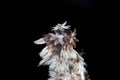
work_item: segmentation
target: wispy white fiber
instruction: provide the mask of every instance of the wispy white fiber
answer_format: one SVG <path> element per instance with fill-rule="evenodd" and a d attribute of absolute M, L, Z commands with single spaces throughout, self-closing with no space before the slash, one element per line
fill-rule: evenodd
<path fill-rule="evenodd" d="M 45 42 L 43 38 L 41 38 L 35 41 L 33 42 L 36 44 L 45 44 Z"/>

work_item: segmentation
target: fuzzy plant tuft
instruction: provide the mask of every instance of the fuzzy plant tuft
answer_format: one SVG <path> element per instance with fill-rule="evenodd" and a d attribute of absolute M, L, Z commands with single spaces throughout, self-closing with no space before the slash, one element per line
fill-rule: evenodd
<path fill-rule="evenodd" d="M 42 59 L 39 64 L 39 66 L 42 65 L 49 65 L 49 76 L 50 76 L 48 80 L 90 80 L 88 76 L 87 72 L 85 68 L 86 62 L 85 64 L 83 57 L 73 48 L 76 48 L 76 42 L 80 41 L 76 38 L 76 29 L 73 30 L 75 31 L 71 31 L 70 28 L 72 26 L 68 25 L 66 27 L 67 21 L 62 24 L 58 24 L 53 27 L 52 28 L 51 33 L 49 33 L 45 35 L 41 38 L 33 42 L 38 45 L 45 44 L 46 44 L 46 45 L 39 54 Z"/>

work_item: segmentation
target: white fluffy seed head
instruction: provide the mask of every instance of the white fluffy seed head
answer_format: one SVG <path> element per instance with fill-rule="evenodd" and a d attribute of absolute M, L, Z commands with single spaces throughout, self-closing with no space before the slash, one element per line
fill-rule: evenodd
<path fill-rule="evenodd" d="M 49 74 L 50 78 L 47 80 L 85 80 L 85 73 L 87 72 L 84 66 L 85 66 L 85 63 L 83 58 L 79 54 L 76 50 L 73 49 L 74 45 L 75 47 L 75 41 L 76 43 L 75 38 L 76 40 L 75 34 L 76 36 L 76 30 L 72 31 L 68 29 L 70 29 L 70 25 L 66 26 L 67 22 L 66 20 L 63 24 L 58 24 L 54 27 L 53 28 L 52 30 L 55 32 L 51 33 L 48 33 L 46 36 L 35 41 L 33 42 L 36 44 L 45 44 L 45 43 L 47 44 L 45 48 L 43 48 L 43 49 L 39 54 L 41 58 L 42 56 L 42 59 L 39 64 L 40 65 L 49 65 Z M 78 74 L 80 75 L 77 75 Z"/>

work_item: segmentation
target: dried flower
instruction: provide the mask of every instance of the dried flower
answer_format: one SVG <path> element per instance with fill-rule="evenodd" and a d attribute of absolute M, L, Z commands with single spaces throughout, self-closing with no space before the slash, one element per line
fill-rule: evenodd
<path fill-rule="evenodd" d="M 49 74 L 50 78 L 47 80 L 85 80 L 87 79 L 88 80 L 88 76 L 86 79 L 85 77 L 85 76 L 87 73 L 87 72 L 84 66 L 86 65 L 83 58 L 81 56 L 77 51 L 72 48 L 75 48 L 76 46 L 76 42 L 80 41 L 75 37 L 76 35 L 76 28 L 73 32 L 70 30 L 70 26 L 66 26 L 67 22 L 67 21 L 62 24 L 58 24 L 54 27 L 53 27 L 52 31 L 54 31 L 53 33 L 49 33 L 44 36 L 38 40 L 34 41 L 35 44 L 47 44 L 45 48 L 39 53 L 40 57 L 42 57 L 42 59 L 39 64 L 40 65 L 49 65 Z"/>

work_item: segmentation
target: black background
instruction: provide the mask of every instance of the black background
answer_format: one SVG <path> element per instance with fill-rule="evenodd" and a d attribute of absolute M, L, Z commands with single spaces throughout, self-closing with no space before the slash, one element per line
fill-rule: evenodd
<path fill-rule="evenodd" d="M 88 66 L 87 67 L 91 80 L 120 80 L 118 74 L 119 76 L 118 69 L 118 62 L 117 64 L 118 58 L 116 57 L 118 52 L 117 42 L 117 32 L 112 22 L 109 19 L 113 16 L 109 17 L 107 14 L 105 8 L 102 12 L 100 7 L 96 0 L 55 0 L 57 1 L 49 0 L 50 1 L 45 0 L 43 1 L 35 2 L 31 4 L 30 3 L 31 7 L 30 13 L 32 14 L 29 17 L 32 23 L 32 68 L 32 80 L 47 80 L 48 76 L 48 66 L 43 66 L 37 67 L 38 64 L 41 59 L 38 54 L 45 46 L 46 45 L 35 45 L 33 42 L 34 41 L 40 38 L 44 34 L 46 34 L 51 31 L 50 27 L 52 27 L 58 23 L 63 23 L 64 21 L 68 21 L 68 23 L 67 24 L 73 26 L 71 27 L 72 31 L 75 27 L 77 30 L 77 37 L 80 41 L 81 42 L 77 43 L 77 47 L 76 50 L 80 52 L 83 47 L 83 51 L 87 54 L 83 55 L 83 56 Z M 114 27 L 109 27 L 112 26 Z"/>

